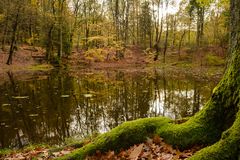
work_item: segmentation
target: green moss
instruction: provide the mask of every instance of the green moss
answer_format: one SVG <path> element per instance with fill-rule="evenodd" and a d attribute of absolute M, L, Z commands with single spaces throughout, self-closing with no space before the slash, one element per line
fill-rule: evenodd
<path fill-rule="evenodd" d="M 84 159 L 86 155 L 90 155 L 94 153 L 98 150 L 102 152 L 105 152 L 109 150 L 113 150 L 117 151 L 121 149 L 122 148 L 127 148 L 132 145 L 139 143 L 140 143 L 146 140 L 146 138 L 156 133 L 156 129 L 161 128 L 167 125 L 171 120 L 167 118 L 162 117 L 159 117 L 155 118 L 148 118 L 136 120 L 134 121 L 126 122 L 119 126 L 106 133 L 99 136 L 91 143 L 75 151 L 71 154 L 61 158 L 59 159 Z"/>
<path fill-rule="evenodd" d="M 30 144 L 30 145 L 23 147 L 25 148 L 19 149 L 8 149 L 10 148 L 2 149 L 0 151 L 0 157 L 1 157 L 15 153 L 24 152 L 28 152 L 36 149 L 37 148 L 49 148 L 49 145 L 45 144 Z"/>
<path fill-rule="evenodd" d="M 26 152 L 28 151 L 35 150 L 37 148 L 47 148 L 51 147 L 47 144 L 30 144 L 26 146 L 22 149 L 20 151 L 22 150 Z"/>
<path fill-rule="evenodd" d="M 2 156 L 11 154 L 13 151 L 10 149 L 0 149 L 0 157 L 2 157 Z"/>
<path fill-rule="evenodd" d="M 207 65 L 214 66 L 218 66 L 225 65 L 225 60 L 222 58 L 218 56 L 216 56 L 212 54 L 207 54 L 205 57 L 205 61 Z"/>
<path fill-rule="evenodd" d="M 194 156 L 189 159 L 192 160 L 228 160 L 239 159 L 240 151 L 240 131 L 239 133 L 240 127 L 240 111 L 237 116 L 237 118 L 231 128 L 224 132 L 223 132 L 221 140 L 214 144 L 201 150 L 194 155 Z"/>

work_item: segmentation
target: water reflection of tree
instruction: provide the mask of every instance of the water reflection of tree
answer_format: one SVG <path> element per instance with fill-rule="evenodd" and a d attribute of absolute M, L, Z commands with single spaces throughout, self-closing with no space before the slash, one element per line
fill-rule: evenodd
<path fill-rule="evenodd" d="M 52 76 L 48 77 L 48 80 L 33 80 L 26 82 L 20 82 L 16 81 L 11 73 L 9 73 L 9 78 L 11 83 L 6 83 L 6 92 L 8 93 L 7 97 L 1 102 L 7 102 L 11 104 L 10 109 L 6 112 L 9 123 L 10 130 L 10 134 L 4 135 L 2 131 L 0 136 L 4 136 L 6 140 L 14 140 L 15 134 L 18 141 L 17 145 L 13 141 L 9 142 L 5 142 L 8 146 L 11 142 L 13 146 L 18 145 L 21 147 L 22 143 L 26 143 L 26 140 L 38 143 L 44 141 L 46 142 L 51 139 L 56 142 L 63 139 L 69 135 L 69 130 L 68 123 L 70 120 L 70 113 L 72 105 L 70 100 L 61 98 L 62 93 L 70 93 L 71 85 L 72 83 L 70 77 L 58 76 Z M 12 97 L 20 96 L 24 95 L 29 97 L 22 99 L 15 99 Z M 19 135 L 19 132 L 23 132 L 24 134 Z"/>
<path fill-rule="evenodd" d="M 199 83 L 194 80 L 190 80 L 174 78 L 168 73 L 160 72 L 156 71 L 152 74 L 143 73 L 137 74 L 131 74 L 124 72 L 114 72 L 94 74 L 85 74 L 74 78 L 60 72 L 54 72 L 44 79 L 40 79 L 36 77 L 28 81 L 15 81 L 13 75 L 10 79 L 14 82 L 8 84 L 1 88 L 2 92 L 0 94 L 8 93 L 8 96 L 0 96 L 1 102 L 14 103 L 7 110 L 1 106 L 0 111 L 0 123 L 5 119 L 11 124 L 9 129 L 0 126 L 0 135 L 1 145 L 9 145 L 19 132 L 13 128 L 17 128 L 22 131 L 27 138 L 32 142 L 48 142 L 57 143 L 62 141 L 67 137 L 78 134 L 81 138 L 95 132 L 103 132 L 120 124 L 125 121 L 150 116 L 155 116 L 164 115 L 174 118 L 174 119 L 191 115 L 199 110 L 206 97 L 205 93 L 210 93 L 209 86 L 203 83 Z M 29 96 L 29 99 L 14 100 L 11 96 L 24 96 Z M 11 132 L 8 134 L 2 134 L 7 131 Z"/>

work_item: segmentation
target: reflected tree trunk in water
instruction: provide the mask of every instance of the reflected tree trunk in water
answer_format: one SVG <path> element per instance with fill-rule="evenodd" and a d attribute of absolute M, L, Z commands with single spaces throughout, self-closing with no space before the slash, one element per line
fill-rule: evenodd
<path fill-rule="evenodd" d="M 19 134 L 19 139 L 23 141 L 26 137 L 32 142 L 40 142 L 61 143 L 65 138 L 76 134 L 83 138 L 95 132 L 104 132 L 127 120 L 132 120 L 143 117 L 150 116 L 156 116 L 163 115 L 178 118 L 185 116 L 188 111 L 192 111 L 192 106 L 194 98 L 194 85 L 189 81 L 182 82 L 181 80 L 168 78 L 164 73 L 155 71 L 154 75 L 145 74 L 129 76 L 118 72 L 113 75 L 109 74 L 106 82 L 106 76 L 92 75 L 83 75 L 77 79 L 71 78 L 60 72 L 55 72 L 42 81 L 34 78 L 27 82 L 16 81 L 11 74 L 9 74 L 11 83 L 2 90 L 8 93 L 13 107 L 12 111 L 8 106 L 9 111 L 3 111 L 3 114 L 8 114 L 10 121 L 13 119 L 13 114 L 17 116 L 16 124 L 11 123 L 11 129 L 16 127 L 25 134 L 22 138 L 22 133 L 14 131 L 11 135 L 5 135 L 6 141 L 0 137 L 1 145 L 9 145 L 11 140 L 18 140 L 17 134 Z M 23 100 L 11 99 L 12 96 L 25 96 L 27 94 L 30 99 Z M 199 104 L 202 104 L 205 99 L 196 87 L 196 95 L 199 94 Z M 29 116 L 31 114 L 38 114 L 38 118 Z M 91 94 L 93 97 L 89 97 L 84 94 Z M 192 100 L 190 105 L 187 101 L 188 99 Z M 68 98 L 61 96 L 69 94 Z M 17 104 L 22 104 L 23 107 L 17 106 Z M 12 113 L 16 109 L 18 113 Z M 2 128 L 5 132 L 7 129 Z"/>
<path fill-rule="evenodd" d="M 193 102 L 192 115 L 193 115 L 200 110 L 200 89 L 197 85 L 197 82 L 195 82 L 194 85 L 194 89 Z"/>
<path fill-rule="evenodd" d="M 1 123 L 4 123 L 0 121 L 0 133 L 1 133 L 0 136 L 0 148 L 5 148 L 6 147 L 5 144 L 5 134 L 4 125 L 2 124 Z M 3 112 L 2 111 L 2 106 L 0 106 L 0 116 Z"/>
<path fill-rule="evenodd" d="M 164 96 L 163 109 L 163 116 L 165 116 L 165 111 L 167 99 L 167 95 L 166 91 L 167 87 L 167 84 L 165 76 L 165 70 L 163 73 L 163 90 Z"/>
<path fill-rule="evenodd" d="M 128 89 L 126 84 L 127 82 L 126 83 L 125 78 L 123 83 L 124 87 L 124 91 L 123 92 L 124 100 L 123 104 L 124 108 L 125 120 L 128 121 L 129 120 L 128 113 L 129 113 L 128 106 L 129 105 L 128 102 L 128 95 L 129 97 Z"/>
<path fill-rule="evenodd" d="M 13 123 L 14 128 L 17 128 L 16 135 L 19 147 L 22 148 L 23 146 L 19 133 L 19 130 L 17 126 L 18 126 L 17 123 L 17 116 L 15 112 L 16 112 L 16 108 L 14 107 L 15 105 L 12 100 L 11 100 L 9 96 L 8 97 L 9 101 L 11 105 L 10 106 L 12 118 L 11 122 Z M 17 93 L 15 82 L 14 79 L 13 74 L 12 72 L 7 72 L 9 79 L 11 83 L 13 93 L 17 94 L 15 93 Z M 19 101 L 18 104 L 20 104 Z"/>
<path fill-rule="evenodd" d="M 158 107 L 157 104 L 160 103 L 161 95 L 159 87 L 159 81 L 158 81 L 160 78 L 156 70 L 154 70 L 154 73 L 155 77 L 153 81 L 154 81 L 154 87 L 155 85 L 154 89 L 155 87 L 154 96 L 154 101 L 156 102 L 156 106 L 154 106 L 155 110 L 155 118 L 157 115 L 157 110 L 158 108 L 160 112 L 161 110 L 161 106 L 159 105 Z"/>

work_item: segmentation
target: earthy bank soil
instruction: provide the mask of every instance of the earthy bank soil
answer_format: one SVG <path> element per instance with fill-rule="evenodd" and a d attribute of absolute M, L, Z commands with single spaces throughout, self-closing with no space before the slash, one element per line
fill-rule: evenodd
<path fill-rule="evenodd" d="M 84 51 L 79 51 L 74 50 L 70 56 L 64 56 L 63 59 L 64 64 L 68 64 L 72 67 L 82 66 L 82 67 L 86 66 L 92 68 L 97 68 L 95 69 L 103 68 L 134 67 L 138 66 L 143 67 L 149 64 L 160 64 L 165 65 L 167 64 L 172 66 L 183 63 L 191 63 L 195 65 L 207 66 L 208 65 L 205 59 L 206 55 L 212 54 L 224 59 L 226 51 L 224 51 L 218 47 L 208 47 L 202 48 L 195 50 L 189 48 L 185 48 L 180 52 L 180 58 L 177 51 L 173 49 L 169 49 L 166 56 L 166 63 L 164 64 L 162 62 L 162 55 L 160 54 L 158 61 L 153 61 L 154 54 L 155 50 L 148 49 L 144 50 L 136 46 L 130 46 L 124 50 L 124 58 L 118 59 L 116 57 L 116 50 L 110 48 L 92 49 L 88 52 Z M 18 69 L 18 70 L 27 68 L 29 66 L 46 63 L 43 59 L 45 55 L 45 50 L 40 47 L 35 47 L 24 45 L 20 45 L 15 53 L 13 57 L 13 62 L 11 66 L 6 64 L 8 56 L 8 49 L 5 51 L 0 50 L 0 71 L 10 69 Z"/>
<path fill-rule="evenodd" d="M 6 63 L 9 55 L 7 51 L 8 49 L 5 51 L 0 50 L 0 73 L 4 72 L 5 71 L 12 70 L 14 71 L 25 70 L 32 66 L 39 64 L 40 62 L 34 59 L 33 57 L 36 56 L 44 56 L 44 50 L 39 47 L 34 47 L 28 46 L 22 45 L 24 46 L 20 46 L 17 51 L 16 50 L 13 56 L 13 60 L 12 65 L 7 65 Z M 45 63 L 44 61 L 43 63 Z"/>
<path fill-rule="evenodd" d="M 194 51 L 190 49 L 183 49 L 179 59 L 179 54 L 174 50 L 169 49 L 169 50 L 166 56 L 166 61 L 165 65 L 162 61 L 162 55 L 158 56 L 160 57 L 158 61 L 153 61 L 154 55 L 154 50 L 143 50 L 138 47 L 134 46 L 129 46 L 124 52 L 124 58 L 118 59 L 115 57 L 116 52 L 114 49 L 108 48 L 97 49 L 93 49 L 88 52 L 82 51 L 73 51 L 72 56 L 64 56 L 62 62 L 62 66 L 75 70 L 74 69 L 100 70 L 123 69 L 133 69 L 160 68 L 178 70 L 184 69 L 185 71 L 200 72 L 206 73 L 206 69 L 213 68 L 218 72 L 223 70 L 225 64 L 208 64 L 208 60 L 205 59 L 209 55 L 214 55 L 215 57 L 219 57 L 216 61 L 220 60 L 223 61 L 225 56 L 223 52 L 220 48 L 216 47 L 209 47 L 201 49 Z M 0 51 L 0 75 L 9 71 L 13 72 L 26 71 L 46 70 L 52 68 L 44 59 L 45 54 L 45 50 L 39 47 L 34 47 L 25 45 L 21 45 L 15 53 L 13 57 L 13 61 L 12 65 L 7 65 L 8 52 Z"/>

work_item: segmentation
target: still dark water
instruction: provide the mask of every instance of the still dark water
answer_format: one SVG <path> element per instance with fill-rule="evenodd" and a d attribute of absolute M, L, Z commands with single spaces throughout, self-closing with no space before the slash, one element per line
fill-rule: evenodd
<path fill-rule="evenodd" d="M 168 74 L 163 71 L 142 72 L 138 71 L 131 72 L 119 71 L 103 72 L 99 71 L 94 73 L 90 72 L 76 74 L 64 71 L 52 71 L 51 73 L 38 75 L 33 75 L 20 81 L 15 74 L 8 73 L 5 80 L 0 83 L 0 148 L 9 147 L 20 147 L 29 143 L 42 143 L 59 144 L 64 141 L 69 136 L 84 137 L 95 132 L 105 132 L 118 125 L 126 121 L 132 120 L 144 117 L 166 116 L 175 119 L 183 117 L 190 116 L 199 111 L 210 95 L 212 90 L 217 83 L 213 81 L 209 81 L 197 80 L 192 77 L 183 76 L 179 77 L 175 75 Z"/>

